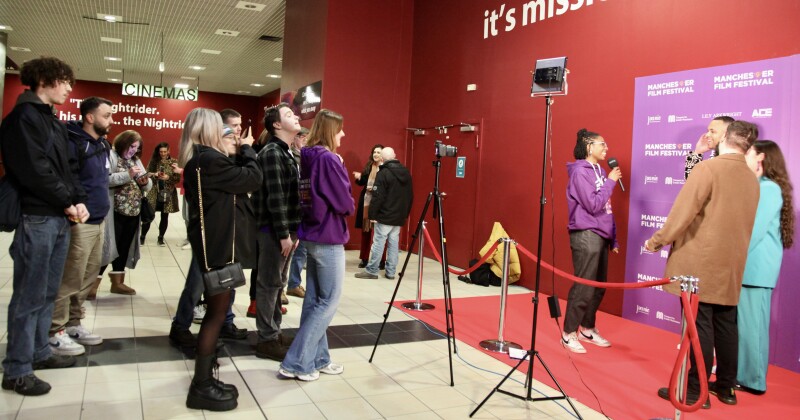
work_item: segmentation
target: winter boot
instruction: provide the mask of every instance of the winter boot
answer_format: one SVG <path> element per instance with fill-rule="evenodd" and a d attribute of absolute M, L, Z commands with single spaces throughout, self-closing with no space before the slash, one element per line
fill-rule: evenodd
<path fill-rule="evenodd" d="M 124 284 L 125 272 L 123 271 L 113 271 L 108 273 L 111 280 L 112 285 L 110 291 L 112 293 L 127 295 L 135 295 L 136 293 L 135 289 L 133 289 Z"/>
<path fill-rule="evenodd" d="M 215 377 L 213 377 L 214 381 L 216 382 L 216 386 L 223 391 L 232 393 L 237 399 L 239 395 L 238 390 L 236 386 L 232 384 L 227 384 L 221 381 Z M 213 358 L 212 364 L 212 368 L 218 372 L 219 367 L 218 356 L 216 353 Z M 216 351 L 219 353 L 219 346 Z"/>
<path fill-rule="evenodd" d="M 194 409 L 200 409 L 212 411 L 227 411 L 235 409 L 238 405 L 237 398 L 232 392 L 224 390 L 218 386 L 212 372 L 214 363 L 214 354 L 203 356 L 197 356 L 195 363 L 195 374 L 190 387 L 186 403 L 186 407 Z"/>

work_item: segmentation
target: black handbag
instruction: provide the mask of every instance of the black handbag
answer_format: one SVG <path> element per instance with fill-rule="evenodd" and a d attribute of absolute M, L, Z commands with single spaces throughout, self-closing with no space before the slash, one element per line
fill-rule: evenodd
<path fill-rule="evenodd" d="M 7 232 L 13 232 L 17 227 L 21 219 L 21 208 L 19 192 L 7 174 L 0 181 L 0 231 Z"/>
<path fill-rule="evenodd" d="M 234 213 L 232 255 L 232 260 L 223 267 L 213 269 L 208 266 L 205 230 L 200 168 L 197 168 L 198 189 L 201 227 L 202 246 L 205 268 L 203 275 L 203 279 L 205 287 L 205 293 L 209 296 L 213 296 L 218 294 L 246 284 L 245 276 L 241 264 L 235 261 L 235 240 L 236 232 L 235 228 L 236 198 L 234 194 Z"/>
<path fill-rule="evenodd" d="M 142 197 L 141 201 L 140 220 L 143 223 L 150 223 L 154 220 L 155 216 L 155 211 L 152 206 L 146 198 Z"/>

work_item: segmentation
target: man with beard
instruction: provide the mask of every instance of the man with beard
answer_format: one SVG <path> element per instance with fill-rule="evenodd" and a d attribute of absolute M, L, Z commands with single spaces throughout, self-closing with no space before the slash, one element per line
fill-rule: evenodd
<path fill-rule="evenodd" d="M 687 179 L 693 168 L 703 160 L 703 154 L 709 151 L 713 150 L 712 158 L 719 155 L 719 144 L 726 132 L 728 125 L 735 121 L 732 117 L 726 116 L 719 116 L 712 119 L 707 128 L 707 132 L 702 135 L 696 144 L 695 150 L 687 155 L 685 161 L 685 179 Z"/>
<path fill-rule="evenodd" d="M 97 97 L 90 97 L 83 100 L 80 105 L 81 121 L 73 121 L 66 124 L 70 141 L 67 143 L 70 162 L 78 166 L 80 182 L 87 195 L 86 207 L 92 216 L 84 223 L 72 224 L 70 241 L 61 284 L 56 299 L 50 331 L 50 346 L 53 353 L 59 355 L 79 355 L 85 352 L 84 345 L 100 345 L 103 339 L 81 325 L 81 307 L 94 286 L 94 292 L 100 281 L 98 275 L 100 268 L 104 243 L 104 221 L 110 206 L 108 191 L 109 187 L 108 162 L 110 147 L 106 137 L 113 123 L 112 101 Z"/>

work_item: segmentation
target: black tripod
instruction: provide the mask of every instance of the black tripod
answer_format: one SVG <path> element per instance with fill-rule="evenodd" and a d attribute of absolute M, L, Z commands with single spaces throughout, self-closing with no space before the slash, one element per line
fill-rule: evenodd
<path fill-rule="evenodd" d="M 530 350 L 526 354 L 508 373 L 474 410 L 469 414 L 470 418 L 487 402 L 496 391 L 526 401 L 549 401 L 566 399 L 579 419 L 583 419 L 576 408 L 543 360 L 540 354 L 536 349 L 536 339 L 538 316 L 540 282 L 544 216 L 545 198 L 545 184 L 550 126 L 550 109 L 552 102 L 551 96 L 546 96 L 546 118 L 542 172 L 538 242 L 536 272 L 534 295 L 532 299 L 534 306 L 532 328 L 532 338 Z M 532 389 L 534 356 L 538 359 L 562 395 L 532 398 Z M 526 395 L 520 395 L 499 389 L 509 378 L 526 360 L 529 360 L 525 386 L 527 390 Z"/>
<path fill-rule="evenodd" d="M 444 291 L 444 300 L 448 347 L 448 351 L 451 385 L 454 387 L 452 353 L 456 351 L 454 324 L 449 276 L 445 229 L 442 207 L 442 194 L 439 189 L 439 183 L 441 164 L 441 156 L 437 149 L 436 160 L 432 161 L 435 168 L 435 181 L 433 189 L 428 196 L 410 243 L 416 243 L 417 238 L 422 234 L 423 223 L 430 205 L 434 198 L 434 218 L 438 218 L 442 274 L 442 279 Z M 398 278 L 392 297 L 389 303 L 371 355 L 369 360 L 370 364 L 373 359 L 390 312 L 395 300 L 411 256 L 410 250 L 406 257 Z"/>

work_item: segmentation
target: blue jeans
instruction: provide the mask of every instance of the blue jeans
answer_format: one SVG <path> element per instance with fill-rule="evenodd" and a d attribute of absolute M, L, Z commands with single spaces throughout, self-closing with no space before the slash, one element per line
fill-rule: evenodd
<path fill-rule="evenodd" d="M 297 247 L 292 257 L 288 282 L 287 289 L 291 289 L 299 287 L 301 284 L 301 273 L 307 261 L 307 252 L 303 243 L 304 242 L 300 242 Z"/>
<path fill-rule="evenodd" d="M 180 329 L 189 330 L 193 320 L 193 310 L 200 300 L 204 287 L 201 268 L 194 255 L 191 260 L 184 287 L 179 300 L 175 315 L 173 319 L 173 326 Z M 232 305 L 235 298 L 235 290 L 231 290 L 231 299 L 226 316 L 225 325 L 229 325 L 233 323 L 235 316 L 232 311 Z"/>
<path fill-rule="evenodd" d="M 299 330 L 281 365 L 284 370 L 299 374 L 309 374 L 326 366 L 331 362 L 328 346 L 326 331 L 337 310 L 343 287 L 345 268 L 345 259 L 344 246 L 304 241 L 307 252 L 306 293 L 304 298 Z"/>
<path fill-rule="evenodd" d="M 13 272 L 13 290 L 8 310 L 8 342 L 6 356 L 2 363 L 5 377 L 11 379 L 33 374 L 32 363 L 45 360 L 51 356 L 49 344 L 49 332 L 55 301 L 62 277 L 70 240 L 70 225 L 65 217 L 39 216 L 23 214 L 21 221 L 15 232 L 14 238 L 9 251 L 14 263 Z"/>
<path fill-rule="evenodd" d="M 386 252 L 385 274 L 389 277 L 394 277 L 398 261 L 398 244 L 399 240 L 400 226 L 393 226 L 375 223 L 373 241 L 369 261 L 365 271 L 371 274 L 377 275 L 379 271 L 379 265 L 384 249 L 384 244 L 387 247 Z"/>

